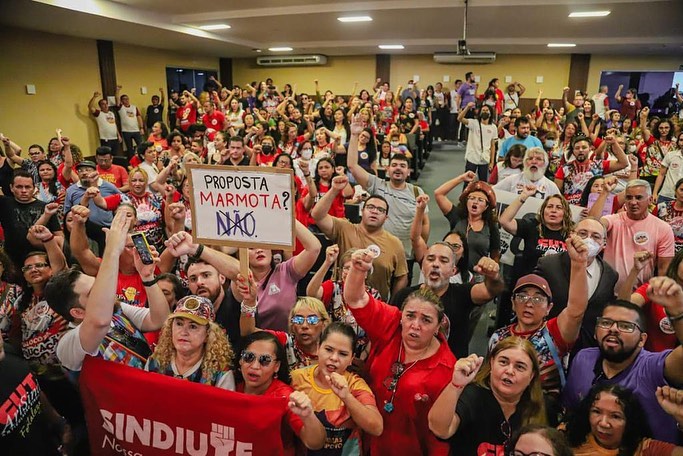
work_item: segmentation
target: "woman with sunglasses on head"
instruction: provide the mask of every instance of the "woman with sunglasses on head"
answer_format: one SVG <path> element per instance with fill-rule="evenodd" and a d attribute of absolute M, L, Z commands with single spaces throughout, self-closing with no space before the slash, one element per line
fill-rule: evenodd
<path fill-rule="evenodd" d="M 557 415 L 560 411 L 558 401 L 560 392 L 565 383 L 565 374 L 562 360 L 569 352 L 574 343 L 578 339 L 583 318 L 588 304 L 588 281 L 586 272 L 588 255 L 588 247 L 578 236 L 573 234 L 567 240 L 567 249 L 571 264 L 568 301 L 566 306 L 557 317 L 546 320 L 553 305 L 551 289 L 546 280 L 537 274 L 528 274 L 518 280 L 512 293 L 512 305 L 517 322 L 495 331 L 489 340 L 489 351 L 495 350 L 496 345 L 512 337 L 518 337 L 528 340 L 534 347 L 540 371 L 540 380 L 546 400 L 546 406 L 551 424 L 557 424 Z"/>
<path fill-rule="evenodd" d="M 373 348 L 366 362 L 368 383 L 375 394 L 377 406 L 384 421 L 384 432 L 379 436 L 369 438 L 370 455 L 408 454 L 413 455 L 447 455 L 449 451 L 448 444 L 436 438 L 428 428 L 427 415 L 432 404 L 450 379 L 455 359 L 440 328 L 444 315 L 444 310 L 438 297 L 428 290 L 419 290 L 408 296 L 400 310 L 370 296 L 364 289 L 365 276 L 372 266 L 373 252 L 366 250 L 359 250 L 352 255 L 352 267 L 346 279 L 344 291 L 344 298 L 358 324 L 366 330 Z"/>
<path fill-rule="evenodd" d="M 288 407 L 281 428 L 281 436 L 285 456 L 295 456 L 297 446 L 295 442 L 297 436 L 309 450 L 321 449 L 325 443 L 326 435 L 325 428 L 315 415 L 311 401 L 305 393 L 296 391 L 290 386 L 291 380 L 284 348 L 276 336 L 266 331 L 259 331 L 247 336 L 242 340 L 243 348 L 235 370 L 237 383 L 236 391 L 254 395 L 289 399 Z"/>
<path fill-rule="evenodd" d="M 540 371 L 534 347 L 529 341 L 518 337 L 511 337 L 496 345 L 486 361 L 474 354 L 458 360 L 452 372 L 452 378 L 429 411 L 429 427 L 439 439 L 448 439 L 452 453 L 464 456 L 488 454 L 505 454 L 509 449 L 510 435 L 526 424 L 546 424 L 546 417 L 541 387 Z"/>
<path fill-rule="evenodd" d="M 289 326 L 288 331 L 277 331 L 265 328 L 261 329 L 256 327 L 255 318 L 258 308 L 258 301 L 256 297 L 256 284 L 252 275 L 246 280 L 240 273 L 236 280 L 237 288 L 242 298 L 240 324 L 240 332 L 243 337 L 258 331 L 265 330 L 274 334 L 285 348 L 287 362 L 290 369 L 296 369 L 316 364 L 318 360 L 317 356 L 320 337 L 323 330 L 331 321 L 321 301 L 315 298 L 307 297 L 299 298 L 289 314 Z"/>
<path fill-rule="evenodd" d="M 359 360 L 364 361 L 367 357 L 369 349 L 369 343 L 366 332 L 359 326 L 345 302 L 343 296 L 343 291 L 346 279 L 351 268 L 351 258 L 356 249 L 349 249 L 342 255 L 339 264 L 339 268 L 334 271 L 330 280 L 323 280 L 330 268 L 336 264 L 339 253 L 339 247 L 335 244 L 326 248 L 326 256 L 320 268 L 314 275 L 308 285 L 306 291 L 307 295 L 321 300 L 325 306 L 333 322 L 343 322 L 349 325 L 354 329 L 357 339 L 355 344 L 354 361 Z M 365 285 L 366 290 L 374 299 L 380 299 L 381 295 L 376 289 Z"/>
<path fill-rule="evenodd" d="M 345 323 L 335 322 L 326 327 L 321 336 L 318 354 L 319 364 L 293 371 L 291 375 L 294 389 L 306 393 L 313 403 L 313 409 L 326 428 L 327 438 L 322 452 L 327 455 L 360 454 L 362 432 L 375 436 L 382 435 L 383 422 L 375 402 L 375 397 L 369 386 L 361 377 L 346 370 L 351 366 L 356 343 L 356 335 L 353 328 Z"/>
<path fill-rule="evenodd" d="M 567 424 L 567 436 L 575 456 L 589 456 L 593 455 L 610 456 L 683 456 L 683 447 L 653 439 L 646 415 L 636 395 L 631 391 L 618 384 L 601 383 L 592 387 Z M 667 413 L 681 413 L 681 392 L 667 386 L 658 388 L 656 394 L 658 402 Z"/>
<path fill-rule="evenodd" d="M 573 456 L 573 452 L 569 446 L 563 433 L 554 428 L 536 424 L 523 426 L 513 438 L 510 445 L 513 449 L 509 456 Z"/>
<path fill-rule="evenodd" d="M 229 343 L 223 332 L 222 328 L 215 323 L 215 315 L 212 302 L 205 297 L 190 295 L 179 300 L 174 311 L 170 314 L 161 330 L 161 335 L 154 351 L 145 365 L 145 370 L 177 378 L 230 390 L 235 390 L 235 380 L 231 368 L 233 353 Z"/>

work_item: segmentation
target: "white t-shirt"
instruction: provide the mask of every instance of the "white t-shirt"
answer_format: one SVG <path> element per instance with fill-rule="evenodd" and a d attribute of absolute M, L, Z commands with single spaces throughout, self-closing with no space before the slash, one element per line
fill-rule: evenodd
<path fill-rule="evenodd" d="M 490 149 L 492 141 L 497 137 L 497 128 L 493 125 L 480 123 L 477 119 L 467 119 L 467 127 L 470 131 L 468 137 L 466 149 L 465 158 L 468 162 L 478 165 L 488 164 L 490 160 Z"/>
<path fill-rule="evenodd" d="M 494 187 L 494 189 L 520 194 L 526 185 L 534 185 L 537 189 L 537 193 L 533 196 L 544 200 L 547 196 L 561 194 L 556 184 L 548 178 L 544 176 L 537 182 L 533 182 L 525 177 L 523 173 L 520 173 L 506 178 L 498 182 Z"/>
<path fill-rule="evenodd" d="M 65 333 L 59 341 L 56 350 L 57 356 L 63 366 L 72 371 L 80 371 L 86 355 L 96 356 L 98 353 L 98 347 L 92 352 L 86 352 L 81 343 L 80 338 L 80 330 L 81 326 L 80 324 L 72 329 Z M 121 311 L 133 324 L 137 328 L 141 328 L 146 317 L 150 313 L 150 309 L 121 303 Z"/>
<path fill-rule="evenodd" d="M 506 92 L 504 95 L 504 111 L 510 110 L 510 111 L 515 109 L 515 108 L 519 107 L 519 96 L 517 92 L 516 92 L 512 94 Z"/>
<path fill-rule="evenodd" d="M 451 104 L 450 111 L 451 114 L 455 114 L 458 113 L 458 107 L 456 101 L 457 90 L 454 89 L 450 91 Z"/>
<path fill-rule="evenodd" d="M 137 117 L 138 113 L 138 109 L 135 105 L 131 105 L 127 107 L 122 104 L 119 108 L 119 115 L 121 122 L 121 132 L 139 132 L 140 128 Z"/>
<path fill-rule="evenodd" d="M 98 111 L 98 115 L 95 118 L 97 124 L 99 136 L 101 140 L 118 140 L 118 132 L 116 122 L 115 114 L 111 110 L 107 112 Z"/>
<path fill-rule="evenodd" d="M 675 198 L 675 185 L 677 181 L 683 177 L 683 153 L 679 150 L 674 150 L 665 155 L 660 165 L 667 168 L 667 170 L 664 181 L 658 195 Z"/>

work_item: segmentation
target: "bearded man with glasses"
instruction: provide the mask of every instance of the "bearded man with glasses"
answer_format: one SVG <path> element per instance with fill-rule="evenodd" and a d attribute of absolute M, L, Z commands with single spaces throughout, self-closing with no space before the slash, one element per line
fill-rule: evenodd
<path fill-rule="evenodd" d="M 563 396 L 563 403 L 570 410 L 576 406 L 594 384 L 606 383 L 617 384 L 632 390 L 645 411 L 655 439 L 677 444 L 679 437 L 675 420 L 664 411 L 657 402 L 656 393 L 657 388 L 668 385 L 681 385 L 683 381 L 683 346 L 659 352 L 649 352 L 643 348 L 648 336 L 646 332 L 645 315 L 640 307 L 628 301 L 618 300 L 608 304 L 596 322 L 595 335 L 599 347 L 581 350 L 573 359 Z M 656 277 L 651 279 L 647 292 L 649 298 L 663 305 L 680 344 L 683 339 L 683 289 L 673 279 L 666 277 Z"/>

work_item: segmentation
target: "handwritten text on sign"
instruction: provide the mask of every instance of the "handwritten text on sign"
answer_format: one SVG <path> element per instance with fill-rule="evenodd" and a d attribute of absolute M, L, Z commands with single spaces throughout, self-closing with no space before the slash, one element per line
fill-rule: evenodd
<path fill-rule="evenodd" d="M 273 168 L 188 165 L 192 197 L 191 202 L 194 237 L 201 242 L 245 247 L 256 246 L 275 248 L 288 248 L 293 246 L 293 221 L 294 207 L 293 176 L 292 171 Z"/>

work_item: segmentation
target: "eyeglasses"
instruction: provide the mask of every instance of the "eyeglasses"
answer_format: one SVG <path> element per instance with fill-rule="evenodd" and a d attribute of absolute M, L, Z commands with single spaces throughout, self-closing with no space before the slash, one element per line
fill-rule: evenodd
<path fill-rule="evenodd" d="M 598 243 L 602 243 L 603 242 L 603 238 L 600 234 L 594 233 L 589 233 L 588 231 L 584 230 L 580 230 L 575 233 L 582 239 L 586 239 L 589 237 Z"/>
<path fill-rule="evenodd" d="M 399 379 L 406 370 L 405 366 L 401 362 L 397 361 L 391 365 L 391 376 L 387 377 L 383 382 L 383 384 L 391 394 L 390 400 L 384 404 L 384 410 L 388 413 L 392 413 L 395 407 L 393 403 L 394 401 L 398 383 Z"/>
<path fill-rule="evenodd" d="M 505 440 L 503 444 L 503 448 L 507 447 L 510 439 L 511 433 L 511 428 L 509 423 L 507 420 L 503 420 L 505 421 L 501 422 L 500 429 L 501 432 L 505 438 Z"/>
<path fill-rule="evenodd" d="M 449 244 L 454 250 L 458 250 L 464 247 L 463 246 L 463 245 L 459 243 L 446 243 Z"/>
<path fill-rule="evenodd" d="M 252 364 L 254 361 L 258 360 L 258 362 L 262 367 L 266 367 L 270 365 L 273 361 L 273 357 L 268 354 L 263 354 L 257 357 L 257 355 L 250 351 L 243 351 L 241 355 L 241 360 L 248 364 Z"/>
<path fill-rule="evenodd" d="M 387 209 L 385 208 L 376 206 L 372 204 L 367 204 L 366 203 L 365 208 L 370 211 L 375 211 L 381 214 L 385 214 L 387 213 Z"/>
<path fill-rule="evenodd" d="M 632 322 L 624 321 L 619 321 L 608 318 L 603 317 L 599 317 L 596 322 L 596 326 L 601 329 L 610 330 L 616 323 L 617 331 L 625 333 L 633 333 L 637 329 L 641 332 L 643 332 L 642 328 L 637 324 Z"/>
<path fill-rule="evenodd" d="M 31 264 L 24 266 L 21 268 L 22 272 L 26 272 L 35 269 L 42 269 L 49 266 L 49 265 L 50 264 L 42 262 L 44 263 L 39 263 Z"/>
<path fill-rule="evenodd" d="M 526 305 L 530 300 L 533 305 L 547 304 L 548 301 L 546 297 L 540 296 L 532 296 L 525 293 L 516 293 L 514 296 L 516 300 Z"/>
<path fill-rule="evenodd" d="M 291 318 L 291 323 L 297 325 L 301 325 L 305 323 L 303 322 L 306 322 L 310 325 L 314 325 L 318 324 L 321 320 L 321 318 L 317 315 L 310 315 L 306 317 L 300 315 L 296 315 L 292 317 Z"/>
<path fill-rule="evenodd" d="M 466 199 L 469 201 L 481 203 L 483 203 L 485 204 L 489 202 L 485 199 L 480 197 L 470 196 Z"/>
<path fill-rule="evenodd" d="M 510 454 L 512 455 L 510 456 L 552 456 L 548 454 L 543 452 L 537 452 L 525 453 L 519 450 L 514 450 L 514 452 Z"/>

